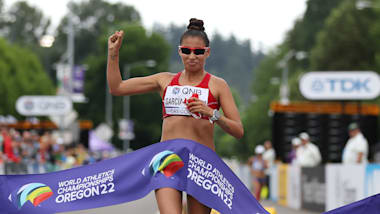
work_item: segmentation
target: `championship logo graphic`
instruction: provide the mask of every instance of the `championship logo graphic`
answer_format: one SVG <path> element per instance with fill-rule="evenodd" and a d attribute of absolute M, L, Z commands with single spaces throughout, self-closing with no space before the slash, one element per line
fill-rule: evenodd
<path fill-rule="evenodd" d="M 165 150 L 155 155 L 152 159 L 148 167 L 142 171 L 142 174 L 145 175 L 145 171 L 149 171 L 150 175 L 154 175 L 159 172 L 163 174 L 168 178 L 172 176 L 179 170 L 184 166 L 184 164 L 182 160 L 178 155 L 171 151 L 167 150 Z"/>
<path fill-rule="evenodd" d="M 41 203 L 46 200 L 53 195 L 53 193 L 50 187 L 45 185 L 46 184 L 38 183 L 29 183 L 14 191 L 9 195 L 8 199 L 19 209 L 29 200 L 34 206 L 38 206 Z"/>

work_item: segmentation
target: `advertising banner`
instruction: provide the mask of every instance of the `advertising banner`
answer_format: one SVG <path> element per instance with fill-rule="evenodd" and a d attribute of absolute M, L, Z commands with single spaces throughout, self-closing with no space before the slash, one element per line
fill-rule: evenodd
<path fill-rule="evenodd" d="M 325 214 L 372 214 L 379 213 L 380 207 L 380 194 L 378 194 L 350 204 L 344 206 L 324 213 Z"/>
<path fill-rule="evenodd" d="M 16 104 L 16 109 L 19 114 L 26 116 L 53 116 L 64 115 L 72 111 L 72 101 L 68 97 L 64 96 L 22 96 L 17 99 Z"/>
<path fill-rule="evenodd" d="M 287 203 L 289 207 L 296 209 L 300 209 L 301 207 L 301 169 L 299 166 L 295 165 L 290 165 L 289 164 L 287 176 L 288 174 L 287 181 L 287 195 L 288 201 Z"/>
<path fill-rule="evenodd" d="M 89 165 L 51 173 L 26 175 L 0 175 L 0 205 L 2 213 L 23 213 L 34 214 L 63 212 L 109 206 L 139 199 L 145 196 L 153 190 L 164 187 L 169 187 L 186 192 L 202 203 L 222 213 L 239 214 L 253 213 L 258 214 L 269 214 L 256 200 L 251 193 L 239 179 L 217 155 L 214 151 L 196 142 L 182 139 L 174 139 L 152 145 L 124 155 Z"/>
<path fill-rule="evenodd" d="M 276 202 L 278 199 L 278 182 L 279 184 L 278 177 L 278 167 L 277 165 L 273 165 L 270 169 L 270 183 L 269 181 L 270 187 L 269 186 L 270 194 L 270 198 L 271 200 Z"/>
<path fill-rule="evenodd" d="M 365 177 L 365 197 L 371 196 L 380 193 L 380 164 L 368 164 L 366 168 Z"/>
<path fill-rule="evenodd" d="M 299 87 L 302 95 L 308 99 L 313 100 L 364 100 L 373 99 L 377 97 L 380 93 L 380 79 L 377 73 L 370 71 L 365 71 L 353 72 L 309 72 L 303 75 L 299 82 Z"/>
<path fill-rule="evenodd" d="M 301 182 L 302 208 L 313 211 L 320 212 L 325 211 L 326 191 L 325 174 L 325 166 L 318 166 L 316 167 L 306 167 L 302 168 L 301 177 Z"/>
<path fill-rule="evenodd" d="M 355 202 L 364 198 L 364 178 L 366 167 L 365 165 L 353 165 L 331 164 L 326 164 L 326 210 L 331 210 L 351 203 Z"/>
<path fill-rule="evenodd" d="M 287 201 L 287 180 L 288 176 L 287 175 L 288 165 L 286 164 L 281 164 L 279 165 L 278 166 L 278 203 L 285 206 L 288 206 Z"/>

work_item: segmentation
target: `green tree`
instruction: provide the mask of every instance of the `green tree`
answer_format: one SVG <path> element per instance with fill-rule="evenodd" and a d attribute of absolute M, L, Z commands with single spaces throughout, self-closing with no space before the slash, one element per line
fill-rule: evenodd
<path fill-rule="evenodd" d="M 57 29 L 57 34 L 55 47 L 58 51 L 59 55 L 55 57 L 57 60 L 65 53 L 67 45 L 68 18 L 72 18 L 74 24 L 75 40 L 75 63 L 78 64 L 83 63 L 86 57 L 103 49 L 98 44 L 98 38 L 106 32 L 118 30 L 117 28 L 119 24 L 124 22 L 133 23 L 140 23 L 140 14 L 131 6 L 126 5 L 122 3 L 112 3 L 102 0 L 89 0 L 87 1 L 83 1 L 77 2 L 71 1 L 68 7 L 70 11 L 61 21 Z"/>
<path fill-rule="evenodd" d="M 141 76 L 145 76 L 164 71 L 168 71 L 169 46 L 162 36 L 155 33 L 148 34 L 144 28 L 138 25 L 130 24 L 124 24 L 118 28 L 124 30 L 125 34 L 125 40 L 120 51 L 120 64 L 121 72 L 125 71 L 126 66 L 130 66 L 131 77 Z M 109 34 L 103 34 L 99 39 L 100 43 L 96 44 L 103 49 L 96 54 L 89 56 L 85 62 L 89 66 L 86 75 L 85 95 L 89 98 L 90 102 L 86 104 L 78 104 L 77 108 L 82 118 L 89 118 L 97 124 L 104 121 L 105 103 L 106 70 L 107 50 L 107 41 Z M 137 149 L 151 144 L 160 140 L 162 119 L 161 106 L 161 100 L 159 94 L 144 94 L 130 97 L 131 113 L 131 118 L 135 124 L 134 126 L 136 138 L 131 141 L 131 148 Z M 123 117 L 122 102 L 122 97 L 114 97 L 113 107 L 113 116 L 115 131 L 117 131 L 117 121 Z M 149 68 L 143 65 L 148 60 L 154 60 L 156 64 L 155 68 Z M 120 146 L 120 141 L 115 142 Z"/>
<path fill-rule="evenodd" d="M 365 9 L 359 10 L 356 5 L 356 1 L 345 1 L 342 5 L 335 10 L 333 12 L 329 17 L 323 30 L 319 33 L 316 45 L 312 50 L 311 57 L 311 68 L 315 70 L 330 70 L 337 71 L 341 70 L 345 71 L 350 70 L 375 70 L 376 66 L 375 59 L 375 55 L 379 50 L 378 46 L 376 46 L 378 38 L 371 35 L 373 29 L 380 17 L 373 9 Z"/>
<path fill-rule="evenodd" d="M 7 114 L 16 115 L 19 119 L 21 116 L 17 114 L 15 107 L 16 100 L 23 95 L 52 95 L 55 91 L 51 81 L 43 70 L 42 66 L 39 61 L 37 56 L 28 50 L 14 45 L 10 45 L 6 40 L 0 38 L 0 95 L 3 99 L 0 100 L 0 115 L 5 115 Z"/>
<path fill-rule="evenodd" d="M 331 11 L 339 5 L 339 4 L 345 0 L 308 0 L 307 3 L 307 7 L 305 12 L 302 18 L 297 20 L 293 28 L 289 32 L 285 41 L 289 44 L 289 48 L 294 50 L 298 50 L 309 51 L 314 45 L 316 40 L 316 36 L 319 31 L 325 26 L 325 22 L 326 18 L 330 15 Z"/>
<path fill-rule="evenodd" d="M 45 17 L 40 9 L 31 6 L 25 1 L 20 1 L 13 4 L 9 10 L 4 15 L 8 17 L 3 20 L 2 32 L 4 37 L 11 42 L 19 44 L 25 46 L 38 46 L 40 40 L 42 36 L 46 34 L 47 30 L 50 25 L 50 19 Z"/>
<path fill-rule="evenodd" d="M 51 78 L 55 78 L 55 74 L 53 71 L 52 63 L 55 63 L 51 59 L 54 52 L 54 48 L 45 48 L 41 47 L 39 42 L 42 37 L 48 33 L 48 29 L 51 23 L 49 18 L 47 18 L 39 8 L 34 7 L 30 5 L 25 1 L 19 1 L 11 5 L 10 9 L 4 12 L 0 10 L 1 14 L 4 14 L 0 18 L 0 35 L 2 36 L 10 42 L 21 46 L 29 49 L 35 53 L 43 64 L 45 71 L 49 73 Z"/>

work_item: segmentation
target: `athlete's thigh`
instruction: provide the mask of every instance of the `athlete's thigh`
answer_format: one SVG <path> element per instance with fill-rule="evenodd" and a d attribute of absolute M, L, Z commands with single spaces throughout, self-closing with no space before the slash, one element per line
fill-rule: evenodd
<path fill-rule="evenodd" d="M 182 193 L 179 191 L 175 189 L 171 188 L 160 188 L 155 191 L 156 198 L 159 210 L 160 210 L 160 214 L 181 214 L 182 212 Z"/>
<path fill-rule="evenodd" d="M 210 214 L 211 210 L 212 209 L 204 205 L 197 200 L 193 197 L 191 195 L 187 195 L 187 202 L 188 210 L 188 214 Z"/>

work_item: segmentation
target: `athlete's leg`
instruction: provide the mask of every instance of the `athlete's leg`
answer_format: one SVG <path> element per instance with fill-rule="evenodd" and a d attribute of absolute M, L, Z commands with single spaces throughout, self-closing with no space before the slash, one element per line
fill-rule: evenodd
<path fill-rule="evenodd" d="M 256 194 L 254 194 L 257 201 L 261 201 L 260 200 L 261 187 L 262 187 L 260 182 L 258 178 L 256 179 L 255 180 L 255 188 L 254 186 L 255 190 L 254 189 L 255 193 Z"/>
<path fill-rule="evenodd" d="M 181 214 L 182 212 L 182 193 L 179 191 L 175 189 L 171 188 L 160 188 L 155 191 L 156 198 L 160 214 Z"/>
<path fill-rule="evenodd" d="M 188 210 L 188 214 L 210 214 L 211 210 L 212 209 L 208 207 L 200 203 L 200 202 L 190 195 L 187 195 L 187 202 Z"/>

